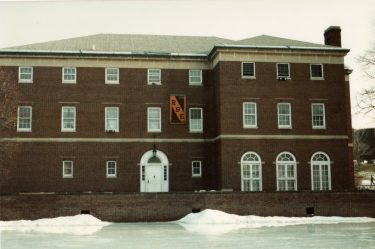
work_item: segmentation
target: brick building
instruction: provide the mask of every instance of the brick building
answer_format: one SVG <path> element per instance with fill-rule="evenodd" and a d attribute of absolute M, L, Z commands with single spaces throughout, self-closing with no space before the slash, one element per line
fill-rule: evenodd
<path fill-rule="evenodd" d="M 341 29 L 335 26 L 324 31 L 325 45 L 304 42 L 263 35 L 238 41 L 212 37 L 194 37 L 102 34 L 9 48 L 0 50 L 0 69 L 7 74 L 6 79 L 14 83 L 18 91 L 16 128 L 0 130 L 1 143 L 18 144 L 15 154 L 1 167 L 3 172 L 1 193 L 36 192 L 161 192 L 207 190 L 257 191 L 344 190 L 353 188 L 353 178 L 349 78 L 350 71 L 344 68 L 344 57 L 349 50 L 341 47 Z"/>

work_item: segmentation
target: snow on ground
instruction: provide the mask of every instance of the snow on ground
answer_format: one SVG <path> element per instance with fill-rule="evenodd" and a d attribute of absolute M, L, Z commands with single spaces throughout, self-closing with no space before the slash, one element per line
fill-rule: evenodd
<path fill-rule="evenodd" d="M 23 232 L 36 232 L 47 233 L 62 234 L 85 235 L 89 235 L 94 233 L 100 230 L 111 223 L 102 221 L 91 215 L 83 214 L 79 215 L 65 217 L 49 218 L 34 220 L 28 220 L 6 221 L 0 221 L 0 231 L 9 230 L 15 230 Z"/>
<path fill-rule="evenodd" d="M 216 210 L 207 209 L 199 213 L 192 213 L 175 222 L 181 225 L 186 229 L 193 232 L 213 234 L 220 234 L 243 228 L 279 227 L 292 225 L 315 224 L 327 224 L 350 223 L 362 223 L 375 222 L 375 218 L 359 217 L 324 217 L 320 216 L 310 217 L 280 217 L 276 216 L 272 217 L 264 217 L 249 215 L 251 216 L 242 216 L 231 214 Z"/>

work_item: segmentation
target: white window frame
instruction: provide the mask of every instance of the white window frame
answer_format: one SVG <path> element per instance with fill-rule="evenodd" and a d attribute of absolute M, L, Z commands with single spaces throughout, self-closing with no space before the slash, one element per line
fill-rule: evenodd
<path fill-rule="evenodd" d="M 241 65 L 241 75 L 243 79 L 256 79 L 256 69 L 255 62 L 242 62 Z M 244 64 L 253 64 L 254 70 L 254 75 L 252 76 L 245 76 L 244 73 Z"/>
<path fill-rule="evenodd" d="M 33 67 L 19 67 L 18 78 L 18 82 L 21 83 L 33 83 Z M 31 69 L 31 79 L 21 79 L 21 70 L 25 68 L 30 69 Z"/>
<path fill-rule="evenodd" d="M 17 131 L 20 132 L 31 132 L 32 130 L 32 106 L 18 106 L 17 111 Z M 21 117 L 20 116 L 20 110 L 21 108 L 25 108 L 30 109 L 30 117 L 27 118 L 30 119 L 30 128 L 21 128 L 19 127 L 21 122 L 20 121 Z"/>
<path fill-rule="evenodd" d="M 148 69 L 147 75 L 147 79 L 148 85 L 161 85 L 161 69 Z M 150 75 L 152 74 L 151 70 L 152 71 L 158 72 L 159 77 L 159 81 L 155 82 L 153 81 L 152 83 L 150 80 Z"/>
<path fill-rule="evenodd" d="M 117 176 L 117 161 L 116 161 L 110 160 L 112 161 L 106 161 L 106 177 L 109 178 L 116 178 Z M 114 169 L 115 173 L 114 174 L 110 174 L 109 172 L 109 168 L 110 164 L 109 166 L 110 163 L 114 163 Z"/>
<path fill-rule="evenodd" d="M 323 64 L 310 64 L 310 76 L 311 80 L 324 80 L 324 69 Z M 312 67 L 313 65 L 317 65 L 321 66 L 322 76 L 320 77 L 313 77 L 312 72 Z"/>
<path fill-rule="evenodd" d="M 192 163 L 192 177 L 202 177 L 202 161 L 198 160 L 193 160 Z M 195 173 L 194 170 L 194 163 L 200 164 L 199 165 L 199 173 Z"/>
<path fill-rule="evenodd" d="M 297 162 L 295 157 L 292 153 L 285 151 L 280 153 L 279 153 L 276 158 L 276 177 L 277 187 L 277 191 L 296 191 L 298 190 L 297 177 Z M 294 177 L 284 177 L 280 179 L 279 176 L 279 171 L 278 173 L 279 166 L 284 166 L 285 173 L 286 171 L 287 173 L 285 165 L 293 165 L 295 170 L 294 171 Z M 284 190 L 280 190 L 279 181 L 280 180 L 285 180 L 283 181 L 293 180 L 295 183 L 295 189 L 288 189 L 288 185 L 286 183 L 286 189 Z M 289 154 L 293 159 L 293 161 L 278 161 L 279 156 L 280 156 L 285 153 L 285 154 Z"/>
<path fill-rule="evenodd" d="M 262 163 L 261 158 L 256 152 L 252 151 L 248 151 L 243 154 L 241 158 L 241 191 L 261 191 L 263 190 L 262 185 Z M 250 154 L 251 154 L 255 156 L 260 160 L 254 161 L 246 161 L 244 160 L 247 155 L 249 155 Z M 259 172 L 259 177 L 254 179 L 253 175 L 253 166 L 258 166 Z M 244 173 L 244 167 L 247 167 L 245 166 L 250 166 L 250 176 L 249 178 L 245 178 Z M 250 190 L 245 190 L 245 186 L 244 181 L 249 179 L 250 183 Z M 259 190 L 254 190 L 253 181 L 255 180 L 259 181 Z"/>
<path fill-rule="evenodd" d="M 291 69 L 290 67 L 290 63 L 276 63 L 277 79 L 282 78 L 284 78 L 289 80 L 291 79 L 291 75 L 290 73 Z M 278 65 L 279 65 L 282 64 L 287 64 L 288 66 L 288 76 L 280 76 L 279 74 L 279 70 Z"/>
<path fill-rule="evenodd" d="M 62 106 L 61 111 L 61 131 L 64 132 L 75 132 L 76 130 L 76 107 L 74 106 Z M 73 108 L 74 110 L 74 128 L 64 128 L 64 109 L 66 109 L 67 108 Z"/>
<path fill-rule="evenodd" d="M 281 102 L 282 103 L 277 103 L 277 115 L 278 113 L 277 118 L 278 128 L 281 129 L 292 129 L 292 114 L 291 103 Z M 285 114 L 280 114 L 280 106 L 283 105 L 288 105 L 289 107 L 289 125 L 281 125 L 280 122 L 280 115 L 287 115 Z"/>
<path fill-rule="evenodd" d="M 243 102 L 243 128 L 258 128 L 257 123 L 257 103 L 255 102 Z M 254 104 L 255 106 L 255 114 L 246 114 L 245 111 L 246 110 L 245 106 L 249 104 Z M 255 115 L 255 123 L 254 125 L 248 124 L 246 124 L 245 120 L 246 115 Z"/>
<path fill-rule="evenodd" d="M 202 85 L 203 80 L 202 77 L 202 70 L 198 70 L 194 69 L 195 70 L 191 69 L 193 70 L 189 70 L 189 85 Z M 198 77 L 198 76 L 194 76 L 190 75 L 193 73 L 191 72 L 199 72 L 199 77 L 199 81 L 192 81 L 192 78 Z"/>
<path fill-rule="evenodd" d="M 77 80 L 77 68 L 75 67 L 63 67 L 62 70 L 62 83 L 72 84 L 76 84 Z M 74 80 L 65 80 L 65 69 L 74 69 Z"/>
<path fill-rule="evenodd" d="M 109 106 L 107 107 L 105 107 L 105 132 L 111 132 L 112 130 L 109 130 L 108 126 L 107 128 L 107 121 L 110 119 L 116 119 L 116 126 L 117 126 L 115 130 L 113 130 L 115 132 L 119 132 L 119 107 Z M 117 111 L 117 117 L 115 118 L 108 118 L 107 113 L 108 115 L 108 109 L 112 108 L 110 109 L 116 109 Z"/>
<path fill-rule="evenodd" d="M 312 191 L 330 191 L 332 190 L 331 181 L 331 161 L 329 157 L 326 153 L 320 151 L 315 153 L 311 156 L 310 162 L 311 174 L 311 187 Z M 327 165 L 328 167 L 328 189 L 323 189 L 322 182 L 322 165 Z M 313 169 L 314 165 L 318 165 L 319 167 L 319 179 L 320 177 L 319 186 L 320 184 L 319 189 L 315 189 L 314 187 L 314 183 L 313 178 L 314 177 L 313 173 Z M 317 154 L 321 154 L 325 156 L 328 160 L 326 161 L 313 161 L 313 159 Z"/>
<path fill-rule="evenodd" d="M 326 125 L 325 104 L 323 103 L 312 103 L 311 106 L 311 111 L 312 127 L 314 129 L 326 129 Z M 320 125 L 314 125 L 314 106 L 323 106 L 323 125 L 319 126 Z"/>
<path fill-rule="evenodd" d="M 74 164 L 72 160 L 64 160 L 63 163 L 63 178 L 73 178 L 73 174 Z M 70 163 L 71 165 L 71 172 L 70 174 L 66 174 L 65 171 L 66 166 L 65 163 Z"/>
<path fill-rule="evenodd" d="M 161 132 L 161 118 L 162 113 L 161 112 L 161 108 L 159 107 L 148 107 L 147 110 L 147 131 L 150 132 Z M 159 126 L 160 128 L 158 129 L 151 129 L 150 126 L 150 111 L 152 110 L 158 110 L 159 112 L 159 119 L 158 117 L 159 122 Z M 155 117 L 154 119 L 156 119 Z"/>
<path fill-rule="evenodd" d="M 106 68 L 105 71 L 105 84 L 119 84 L 119 68 Z M 117 70 L 116 76 L 117 78 L 117 80 L 110 80 L 108 79 L 109 73 L 108 75 L 108 70 Z"/>
<path fill-rule="evenodd" d="M 202 133 L 203 131 L 203 108 L 197 108 L 193 107 L 195 108 L 189 108 L 189 129 L 190 133 Z M 192 110 L 200 110 L 201 115 L 200 124 L 200 129 L 194 129 L 192 126 L 192 119 L 191 114 L 192 116 Z"/>

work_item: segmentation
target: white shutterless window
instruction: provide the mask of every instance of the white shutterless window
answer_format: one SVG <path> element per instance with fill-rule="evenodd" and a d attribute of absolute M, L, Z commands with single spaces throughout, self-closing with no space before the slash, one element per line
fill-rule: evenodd
<path fill-rule="evenodd" d="M 106 68 L 106 78 L 105 83 L 108 84 L 119 84 L 119 68 Z"/>
<path fill-rule="evenodd" d="M 242 78 L 249 79 L 255 79 L 255 63 L 253 62 L 242 62 Z"/>
<path fill-rule="evenodd" d="M 117 177 L 117 162 L 115 161 L 107 161 L 106 164 L 106 169 L 107 175 L 106 173 L 107 178 L 113 178 Z"/>
<path fill-rule="evenodd" d="M 192 177 L 201 177 L 202 175 L 202 162 L 200 161 L 192 161 Z"/>
<path fill-rule="evenodd" d="M 295 158 L 294 155 L 288 152 L 281 152 L 277 157 L 276 162 L 277 190 L 280 191 L 296 191 L 297 189 L 297 163 Z"/>
<path fill-rule="evenodd" d="M 62 82 L 65 83 L 76 83 L 76 68 L 74 67 L 64 67 L 62 70 L 63 75 L 62 78 Z"/>
<path fill-rule="evenodd" d="M 255 102 L 244 102 L 243 105 L 243 128 L 257 128 L 257 107 Z"/>
<path fill-rule="evenodd" d="M 276 64 L 277 68 L 277 78 L 279 79 L 281 78 L 290 79 L 290 64 L 288 63 L 278 63 Z"/>
<path fill-rule="evenodd" d="M 19 78 L 18 82 L 21 83 L 33 83 L 33 67 L 19 67 Z"/>
<path fill-rule="evenodd" d="M 189 70 L 189 84 L 192 85 L 202 85 L 202 70 Z"/>
<path fill-rule="evenodd" d="M 108 132 L 119 132 L 119 108 L 117 107 L 105 107 L 105 131 Z"/>
<path fill-rule="evenodd" d="M 325 115 L 325 105 L 322 103 L 313 103 L 311 107 L 312 107 L 312 128 L 315 129 L 324 129 L 326 128 Z"/>
<path fill-rule="evenodd" d="M 73 178 L 73 161 L 63 161 L 63 178 Z"/>
<path fill-rule="evenodd" d="M 75 132 L 76 130 L 76 107 L 68 106 L 63 106 L 62 109 L 61 131 L 66 132 Z"/>
<path fill-rule="evenodd" d="M 291 104 L 289 103 L 279 103 L 277 104 L 278 114 L 278 128 L 281 129 L 288 129 L 292 128 L 291 119 Z"/>
<path fill-rule="evenodd" d="M 203 109 L 201 108 L 190 108 L 189 111 L 189 128 L 190 132 L 203 132 Z"/>
<path fill-rule="evenodd" d="M 30 132 L 32 129 L 32 107 L 30 106 L 20 106 L 18 107 L 17 127 L 17 131 L 23 131 Z"/>
<path fill-rule="evenodd" d="M 147 116 L 148 132 L 161 132 L 161 108 L 159 107 L 148 107 L 147 110 Z"/>
<path fill-rule="evenodd" d="M 311 80 L 324 80 L 324 77 L 323 64 L 310 64 L 310 70 Z"/>
<path fill-rule="evenodd" d="M 161 85 L 161 70 L 159 69 L 148 69 L 148 84 L 151 85 L 149 84 L 154 84 Z"/>

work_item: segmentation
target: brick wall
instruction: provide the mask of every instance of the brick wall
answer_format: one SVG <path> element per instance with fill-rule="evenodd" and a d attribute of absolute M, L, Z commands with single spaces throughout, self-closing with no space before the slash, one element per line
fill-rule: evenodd
<path fill-rule="evenodd" d="M 192 209 L 215 209 L 242 215 L 279 216 L 306 216 L 306 207 L 313 207 L 316 216 L 360 216 L 375 217 L 375 192 L 323 192 L 317 193 L 305 192 L 283 193 L 277 192 L 255 193 L 216 192 L 214 193 L 164 193 L 156 194 L 150 193 L 102 195 L 95 194 L 89 195 L 12 195 L 0 196 L 1 209 L 0 220 L 36 219 L 43 218 L 81 214 L 81 210 L 89 210 L 91 214 L 105 221 L 123 222 L 146 221 L 165 221 L 176 220 L 192 212 Z"/>

